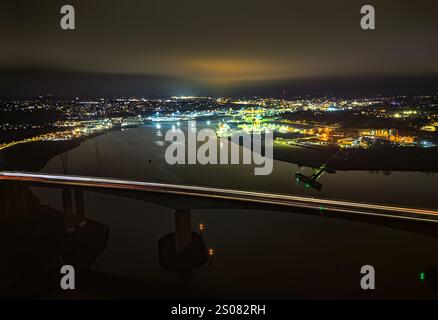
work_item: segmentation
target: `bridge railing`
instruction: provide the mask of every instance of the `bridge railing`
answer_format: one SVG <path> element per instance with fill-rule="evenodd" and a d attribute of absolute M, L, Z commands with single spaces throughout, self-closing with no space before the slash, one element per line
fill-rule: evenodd
<path fill-rule="evenodd" d="M 116 191 L 136 192 L 153 194 L 157 197 L 172 199 L 176 204 L 181 197 L 198 199 L 200 203 L 192 202 L 189 207 L 196 208 L 208 206 L 212 201 L 200 201 L 204 199 L 215 199 L 224 201 L 232 205 L 233 203 L 237 206 L 246 203 L 255 206 L 275 207 L 284 210 L 300 209 L 314 211 L 320 214 L 335 213 L 339 215 L 356 215 L 365 218 L 377 217 L 406 220 L 438 223 L 438 210 L 430 209 L 424 209 L 349 201 L 317 198 L 305 196 L 270 193 L 197 186 L 161 183 L 129 180 L 123 179 L 80 176 L 37 173 L 15 172 L 0 172 L 0 181 L 20 181 L 32 184 L 41 184 L 53 187 L 91 188 L 103 190 L 107 192 Z"/>

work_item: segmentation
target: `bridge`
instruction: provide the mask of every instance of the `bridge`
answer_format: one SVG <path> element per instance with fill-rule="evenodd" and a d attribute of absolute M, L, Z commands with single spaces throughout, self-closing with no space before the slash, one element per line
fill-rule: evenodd
<path fill-rule="evenodd" d="M 327 159 L 324 164 L 323 164 L 318 168 L 316 170 L 310 177 L 298 172 L 296 172 L 295 177 L 297 182 L 302 182 L 306 184 L 306 188 L 310 186 L 319 191 L 321 191 L 322 187 L 321 183 L 317 181 L 324 172 L 332 173 L 336 173 L 334 169 L 328 167 L 327 164 L 329 160 L 337 156 L 341 149 L 340 149 Z"/>
<path fill-rule="evenodd" d="M 326 166 L 325 164 L 320 167 L 309 177 L 301 173 L 297 172 L 295 175 L 297 182 L 302 182 L 306 184 L 306 186 L 311 186 L 316 189 L 320 191 L 322 188 L 322 184 L 316 180 L 326 171 Z"/>
<path fill-rule="evenodd" d="M 87 189 L 98 190 L 102 192 L 111 192 L 124 193 L 127 197 L 142 198 L 138 192 L 149 195 L 147 201 L 174 208 L 175 210 L 180 209 L 220 208 L 222 206 L 239 208 L 243 203 L 252 207 L 271 207 L 277 210 L 287 210 L 291 208 L 296 208 L 336 213 L 340 215 L 354 215 L 364 217 L 385 217 L 400 220 L 438 222 L 438 210 L 432 209 L 423 209 L 340 200 L 317 198 L 306 196 L 279 194 L 198 186 L 150 182 L 111 178 L 92 177 L 52 174 L 17 172 L 0 172 L 0 181 L 17 181 L 63 189 L 64 188 L 78 189 L 83 191 Z M 323 165 L 312 177 L 317 177 L 325 170 Z M 196 200 L 187 204 L 187 198 Z M 212 204 L 212 199 L 221 200 Z M 133 192 L 129 196 L 125 192 Z"/>
<path fill-rule="evenodd" d="M 230 210 L 237 215 L 246 210 L 258 211 L 279 212 L 292 215 L 307 215 L 320 217 L 326 221 L 344 220 L 379 226 L 418 234 L 438 238 L 438 210 L 406 207 L 301 196 L 195 186 L 127 180 L 123 179 L 21 172 L 0 172 L 0 199 L 2 211 L 0 218 L 8 220 L 7 213 L 27 212 L 28 216 L 32 217 L 34 208 L 29 206 L 31 194 L 29 187 L 37 186 L 52 189 L 54 195 L 59 194 L 62 205 L 61 214 L 54 214 L 63 227 L 69 240 L 76 239 L 81 243 L 90 243 L 94 246 L 75 263 L 86 266 L 103 251 L 108 240 L 108 228 L 97 221 L 88 219 L 84 194 L 88 192 L 100 193 L 138 200 L 171 209 L 174 230 L 160 238 L 158 242 L 159 263 L 163 269 L 176 272 L 178 281 L 186 281 L 191 272 L 213 258 L 204 243 L 203 234 L 193 231 L 191 220 L 192 210 L 213 209 L 216 214 L 221 214 L 221 210 Z M 70 243 L 72 242 L 51 241 L 48 243 Z M 90 276 L 103 276 L 91 271 Z M 163 290 L 162 295 L 167 296 L 167 291 Z M 68 252 L 62 255 L 69 259 Z M 428 271 L 430 278 L 432 273 Z"/>

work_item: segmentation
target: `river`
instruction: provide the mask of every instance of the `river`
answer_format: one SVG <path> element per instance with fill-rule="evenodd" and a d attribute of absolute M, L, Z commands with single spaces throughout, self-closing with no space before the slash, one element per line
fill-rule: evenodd
<path fill-rule="evenodd" d="M 170 122 L 160 124 L 160 128 L 153 124 L 117 131 L 113 131 L 87 140 L 78 147 L 50 160 L 41 172 L 48 173 L 66 173 L 76 175 L 112 177 L 144 181 L 163 182 L 262 191 L 273 193 L 295 194 L 332 199 L 363 201 L 369 203 L 378 203 L 429 208 L 437 208 L 436 193 L 438 178 L 437 173 L 413 172 L 405 172 L 339 171 L 334 174 L 324 173 L 319 180 L 323 186 L 321 191 L 307 187 L 302 183 L 297 183 L 294 176 L 296 171 L 310 174 L 313 169 L 300 167 L 295 164 L 274 160 L 272 174 L 264 176 L 254 176 L 254 165 L 168 165 L 165 160 L 165 151 L 169 143 L 164 141 L 165 132 L 177 124 Z M 198 130 L 207 127 L 215 128 L 215 121 L 208 125 L 204 122 L 203 126 L 198 123 Z M 61 157 L 68 159 L 65 172 L 62 163 Z M 186 122 L 181 122 L 181 127 L 184 131 L 187 126 Z"/>

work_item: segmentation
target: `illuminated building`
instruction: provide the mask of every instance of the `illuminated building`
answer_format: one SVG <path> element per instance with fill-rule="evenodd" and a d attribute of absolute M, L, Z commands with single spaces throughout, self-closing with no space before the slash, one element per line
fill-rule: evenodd
<path fill-rule="evenodd" d="M 411 145 L 415 143 L 415 137 L 409 136 L 401 136 L 398 134 L 398 130 L 394 129 L 373 129 L 369 130 L 364 130 L 359 133 L 360 137 L 369 138 L 376 140 L 383 140 L 403 145 Z"/>
<path fill-rule="evenodd" d="M 427 126 L 423 126 L 421 129 L 422 131 L 435 132 L 437 127 L 438 126 L 432 125 L 425 125 Z"/>
<path fill-rule="evenodd" d="M 231 136 L 233 132 L 228 124 L 222 122 L 218 124 L 218 128 L 216 131 L 216 133 L 219 138 L 222 137 L 229 137 Z"/>
<path fill-rule="evenodd" d="M 124 118 L 122 121 L 121 125 L 122 127 L 137 126 L 143 124 L 143 118 L 140 116 L 135 116 L 137 117 L 132 117 Z"/>

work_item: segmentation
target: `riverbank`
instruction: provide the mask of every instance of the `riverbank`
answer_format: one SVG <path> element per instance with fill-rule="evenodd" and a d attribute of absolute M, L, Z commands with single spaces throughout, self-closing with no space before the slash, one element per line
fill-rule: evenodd
<path fill-rule="evenodd" d="M 18 144 L 12 147 L 6 149 L 0 150 L 0 170 L 19 171 L 29 171 L 34 172 L 39 171 L 54 157 L 78 147 L 82 142 L 108 132 L 119 129 L 119 127 L 115 127 L 104 131 L 97 132 L 84 136 L 64 141 L 38 141 L 22 144 Z"/>
<path fill-rule="evenodd" d="M 395 171 L 410 171 L 433 172 L 438 172 L 438 148 L 432 148 L 410 147 L 403 148 L 397 147 L 384 147 L 372 149 L 345 149 L 332 158 L 327 162 L 327 166 L 339 170 L 352 170 Z"/>
<path fill-rule="evenodd" d="M 66 141 L 39 141 L 20 145 L 0 151 L 0 170 L 17 171 L 25 171 L 36 172 L 41 170 L 49 160 L 58 155 L 78 147 L 85 139 L 77 139 Z"/>
<path fill-rule="evenodd" d="M 280 144 L 274 143 L 274 159 L 297 164 L 301 166 L 318 167 L 325 164 L 331 169 L 338 170 L 381 171 L 409 171 L 432 172 L 438 172 L 438 148 L 431 148 L 409 147 L 404 148 L 396 147 L 385 147 L 370 149 L 349 149 L 327 148 L 310 148 Z"/>
<path fill-rule="evenodd" d="M 331 169 L 345 171 L 349 170 L 366 171 L 405 171 L 438 172 L 438 148 L 420 148 L 414 147 L 406 148 L 386 147 L 371 149 L 340 149 L 335 147 L 323 148 L 314 148 L 274 143 L 274 159 L 307 167 L 319 167 L 325 163 Z M 97 135 L 65 141 L 39 141 L 20 145 L 0 151 L 0 170 L 33 171 L 39 171 L 46 165 L 49 160 L 58 155 L 78 147 L 84 141 Z"/>

